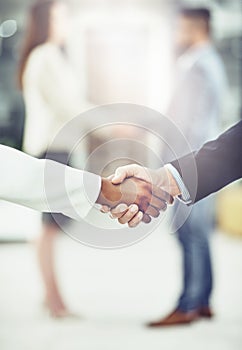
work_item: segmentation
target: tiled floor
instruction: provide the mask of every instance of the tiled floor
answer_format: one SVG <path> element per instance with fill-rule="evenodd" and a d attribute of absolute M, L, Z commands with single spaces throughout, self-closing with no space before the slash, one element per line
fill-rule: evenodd
<path fill-rule="evenodd" d="M 0 350 L 7 350 L 125 350 L 175 350 L 179 349 L 194 350 L 242 350 L 242 241 L 217 233 L 213 235 L 212 241 L 215 276 L 215 285 L 213 301 L 216 317 L 213 321 L 199 321 L 191 325 L 169 329 L 149 330 L 144 327 L 145 322 L 160 316 L 173 308 L 181 284 L 180 271 L 180 255 L 175 236 L 169 234 L 161 228 L 139 244 L 126 249 L 109 251 L 92 249 L 81 245 L 64 236 L 60 236 L 57 247 L 57 265 L 61 285 L 67 301 L 72 309 L 81 315 L 82 319 L 68 320 L 52 320 L 41 307 L 42 291 L 35 259 L 34 248 L 32 244 L 0 245 Z"/>

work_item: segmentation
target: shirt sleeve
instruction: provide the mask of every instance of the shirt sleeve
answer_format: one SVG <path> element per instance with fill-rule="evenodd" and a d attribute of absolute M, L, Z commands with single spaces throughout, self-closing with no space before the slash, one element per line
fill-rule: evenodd
<path fill-rule="evenodd" d="M 178 199 L 185 204 L 187 204 L 187 205 L 192 203 L 192 200 L 190 194 L 181 177 L 179 173 L 175 167 L 171 164 L 167 164 L 166 163 L 165 168 L 169 170 L 176 182 L 181 194 L 177 196 Z"/>
<path fill-rule="evenodd" d="M 75 219 L 79 219 L 85 217 L 94 205 L 100 192 L 101 186 L 101 180 L 100 176 L 80 170 L 49 160 L 40 160 L 9 147 L 0 145 L 0 162 L 1 166 L 0 179 L 0 199 L 8 201 L 28 207 L 39 211 L 46 212 L 61 213 Z"/>

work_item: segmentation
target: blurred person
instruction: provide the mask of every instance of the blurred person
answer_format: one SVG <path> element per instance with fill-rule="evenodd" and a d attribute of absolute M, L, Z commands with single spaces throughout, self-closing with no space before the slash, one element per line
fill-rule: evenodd
<path fill-rule="evenodd" d="M 176 40 L 176 48 L 179 54 L 177 65 L 175 89 L 168 111 L 168 115 L 184 134 L 192 149 L 198 149 L 204 142 L 217 133 L 218 129 L 218 123 L 221 110 L 222 100 L 225 83 L 225 77 L 224 66 L 211 41 L 210 18 L 210 11 L 204 8 L 191 9 L 187 8 L 180 11 L 177 20 L 175 36 Z M 214 315 L 209 304 L 212 290 L 212 271 L 209 241 L 209 237 L 213 227 L 213 201 L 207 199 L 198 203 L 192 210 L 187 220 L 177 231 L 178 238 L 181 245 L 183 256 L 183 290 L 174 311 L 166 317 L 147 325 L 151 327 L 159 327 L 190 323 L 201 317 L 210 318 Z M 179 227 L 180 219 L 184 217 L 185 205 L 176 200 L 173 221 Z M 173 139 L 172 135 L 168 135 L 167 140 L 169 145 L 176 150 L 176 157 L 184 155 L 185 150 L 183 144 L 178 144 L 178 140 Z M 168 150 L 164 155 L 165 161 L 171 160 L 172 154 Z M 127 222 L 123 217 L 122 221 Z M 126 216 L 130 216 L 127 211 Z"/>
<path fill-rule="evenodd" d="M 175 88 L 167 114 L 175 123 L 183 133 L 192 148 L 197 149 L 208 139 L 217 133 L 225 80 L 224 68 L 221 60 L 211 43 L 210 14 L 207 9 L 182 9 L 177 18 L 175 37 L 176 41 L 176 49 L 179 57 L 177 64 Z M 183 254 L 183 270 L 184 274 L 183 289 L 175 310 L 166 317 L 149 324 L 149 326 L 154 327 L 189 323 L 201 317 L 211 318 L 213 315 L 210 306 L 210 298 L 212 290 L 212 272 L 209 242 L 209 236 L 213 228 L 212 203 L 210 199 L 201 202 L 193 209 L 189 217 L 177 233 Z M 185 151 L 182 144 L 177 144 L 178 140 L 173 140 L 172 135 L 168 135 L 168 144 L 176 149 L 176 156 L 182 156 Z M 184 205 L 177 201 L 174 212 L 175 216 L 174 221 L 179 223 L 179 218 L 183 217 Z M 166 160 L 170 160 L 172 155 L 166 152 L 165 156 Z"/>
<path fill-rule="evenodd" d="M 174 91 L 167 114 L 183 133 L 192 149 L 199 149 L 204 142 L 217 134 L 225 84 L 225 73 L 223 64 L 211 41 L 211 28 L 210 11 L 205 8 L 185 8 L 180 10 L 176 19 L 175 36 L 175 44 L 178 56 Z M 209 318 L 213 316 L 210 303 L 213 282 L 211 258 L 209 240 L 214 225 L 213 210 L 213 199 L 207 199 L 198 203 L 192 210 L 186 221 L 177 231 L 177 236 L 182 249 L 183 261 L 183 289 L 174 311 L 166 317 L 147 324 L 151 327 L 158 327 L 190 323 L 201 317 Z M 183 203 L 177 201 L 174 210 L 175 214 L 174 223 L 179 227 L 179 221 L 186 209 Z M 184 155 L 183 145 L 177 145 L 171 136 L 170 144 L 176 147 L 178 157 Z"/>
<path fill-rule="evenodd" d="M 67 164 L 69 152 L 68 145 L 68 137 L 70 141 L 73 135 L 68 135 L 67 140 L 60 140 L 59 145 L 55 144 L 55 149 L 48 147 L 50 142 L 65 123 L 80 113 L 88 105 L 83 100 L 75 73 L 70 65 L 66 51 L 66 45 L 68 29 L 68 9 L 64 2 L 56 0 L 39 0 L 31 6 L 19 68 L 19 83 L 22 89 L 26 107 L 26 121 L 24 135 L 24 151 L 29 154 L 44 159 L 48 148 L 48 158 Z M 70 315 L 59 289 L 54 269 L 54 244 L 59 227 L 50 213 L 44 213 L 42 217 L 43 228 L 38 243 L 38 259 L 45 287 L 45 304 L 53 316 L 62 317 Z M 57 221 L 64 225 L 68 224 L 68 219 L 61 214 Z"/>

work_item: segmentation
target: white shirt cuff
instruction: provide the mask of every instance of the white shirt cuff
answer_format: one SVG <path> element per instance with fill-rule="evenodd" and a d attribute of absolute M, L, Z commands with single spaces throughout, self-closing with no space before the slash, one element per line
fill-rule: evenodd
<path fill-rule="evenodd" d="M 165 167 L 169 170 L 176 182 L 181 194 L 177 196 L 178 199 L 185 204 L 190 204 L 192 201 L 190 194 L 182 179 L 182 178 L 177 170 L 174 166 L 170 164 L 166 164 Z"/>
<path fill-rule="evenodd" d="M 70 201 L 72 205 L 72 213 L 67 213 L 72 217 L 78 220 L 85 217 L 88 213 L 95 205 L 95 203 L 99 195 L 101 188 L 101 177 L 95 174 L 67 167 L 65 175 L 66 188 Z M 77 213 L 79 217 L 74 217 L 73 212 L 74 211 Z"/>

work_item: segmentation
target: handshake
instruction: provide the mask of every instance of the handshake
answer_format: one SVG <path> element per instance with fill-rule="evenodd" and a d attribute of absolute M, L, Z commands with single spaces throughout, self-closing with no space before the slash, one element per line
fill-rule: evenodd
<path fill-rule="evenodd" d="M 145 223 L 149 223 L 152 217 L 156 218 L 160 215 L 160 211 L 165 211 L 167 207 L 167 204 L 172 204 L 175 196 L 179 195 L 180 191 L 176 182 L 172 175 L 166 167 L 164 167 L 154 170 L 142 167 L 136 164 L 133 164 L 121 167 L 116 169 L 115 173 L 108 178 L 102 178 L 101 190 L 98 198 L 96 202 L 102 205 L 101 211 L 105 213 L 110 212 L 112 217 L 117 219 L 122 224 L 128 223 L 129 227 L 135 227 L 142 221 Z"/>

